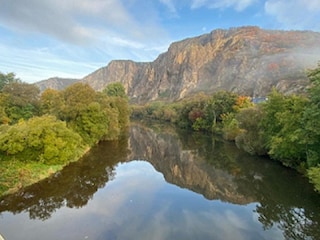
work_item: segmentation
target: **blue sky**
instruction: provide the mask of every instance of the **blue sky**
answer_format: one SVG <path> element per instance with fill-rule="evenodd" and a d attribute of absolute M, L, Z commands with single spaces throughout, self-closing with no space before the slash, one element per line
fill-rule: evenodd
<path fill-rule="evenodd" d="M 4 73 L 13 72 L 22 80 L 30 83 L 56 76 L 60 77 L 81 78 L 116 59 L 130 59 L 136 61 L 153 61 L 160 53 L 165 52 L 172 42 L 210 32 L 218 28 L 227 29 L 231 27 L 254 25 L 266 29 L 295 30 L 307 30 L 320 31 L 320 0 L 151 0 L 145 1 L 135 0 L 0 0 L 0 72 Z"/>

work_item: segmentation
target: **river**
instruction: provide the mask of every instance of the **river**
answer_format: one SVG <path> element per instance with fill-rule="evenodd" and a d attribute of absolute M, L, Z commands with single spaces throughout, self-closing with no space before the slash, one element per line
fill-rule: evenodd
<path fill-rule="evenodd" d="M 268 159 L 249 155 L 236 148 L 233 143 L 228 143 L 204 134 L 181 131 L 168 126 L 155 125 L 151 126 L 132 124 L 127 135 L 117 141 L 101 142 L 77 162 L 71 164 L 50 178 L 26 188 L 17 193 L 0 199 L 0 234 L 7 240 L 51 240 L 62 239 L 71 240 L 92 239 L 96 240 L 135 239 L 161 240 L 166 239 L 215 239 L 219 240 L 294 239 L 320 239 L 320 195 L 314 192 L 312 186 L 306 179 L 296 172 Z"/>

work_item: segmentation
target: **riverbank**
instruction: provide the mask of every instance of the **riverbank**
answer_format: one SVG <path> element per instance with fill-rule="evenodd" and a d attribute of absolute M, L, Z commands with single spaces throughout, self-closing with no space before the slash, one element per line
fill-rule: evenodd
<path fill-rule="evenodd" d="M 0 180 L 0 197 L 17 192 L 21 189 L 36 183 L 40 181 L 50 177 L 54 174 L 61 170 L 70 163 L 80 160 L 91 148 L 87 148 L 76 158 L 64 164 L 50 165 L 45 164 L 38 162 L 31 162 L 25 163 L 18 160 L 10 160 L 0 161 L 0 173 L 1 171 Z"/>
<path fill-rule="evenodd" d="M 6 161 L 0 163 L 0 170 L 1 174 L 0 179 L 0 197 L 9 194 L 16 192 L 22 188 L 31 185 L 48 177 L 49 177 L 56 172 L 60 170 L 65 166 L 61 165 L 57 165 L 49 166 L 44 164 L 38 163 L 28 163 L 26 164 L 19 161 Z"/>

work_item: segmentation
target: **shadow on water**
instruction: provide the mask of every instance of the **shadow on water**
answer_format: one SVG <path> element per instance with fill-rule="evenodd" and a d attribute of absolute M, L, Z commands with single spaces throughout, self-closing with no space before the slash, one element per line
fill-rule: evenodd
<path fill-rule="evenodd" d="M 117 176 L 115 169 L 118 163 L 139 159 L 144 159 L 152 164 L 157 171 L 162 173 L 167 182 L 203 195 L 207 200 L 218 200 L 239 205 L 245 205 L 256 202 L 256 212 L 260 221 L 266 230 L 276 225 L 282 231 L 285 238 L 290 239 L 320 239 L 320 229 L 319 225 L 320 217 L 320 196 L 314 192 L 307 180 L 295 172 L 265 158 L 251 156 L 239 150 L 233 145 L 207 135 L 187 132 L 168 127 L 158 126 L 148 127 L 134 123 L 130 129 L 129 134 L 118 141 L 104 142 L 95 147 L 78 162 L 71 164 L 50 178 L 24 189 L 13 195 L 7 196 L 0 200 L 0 212 L 8 211 L 16 214 L 28 211 L 30 219 L 38 219 L 45 220 L 50 218 L 53 212 L 64 206 L 71 208 L 83 208 L 99 189 L 104 187 Z"/>

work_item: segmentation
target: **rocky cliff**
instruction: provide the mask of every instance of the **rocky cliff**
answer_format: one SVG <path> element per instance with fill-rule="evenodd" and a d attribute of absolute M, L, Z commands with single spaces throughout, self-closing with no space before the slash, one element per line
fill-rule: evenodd
<path fill-rule="evenodd" d="M 59 90 L 61 90 L 74 83 L 80 80 L 81 79 L 77 79 L 63 78 L 54 77 L 46 80 L 43 80 L 39 82 L 35 83 L 39 88 L 41 92 L 48 88 Z"/>
<path fill-rule="evenodd" d="M 209 94 L 219 90 L 225 90 L 256 97 L 267 95 L 273 86 L 285 93 L 302 92 L 308 83 L 305 72 L 306 68 L 315 67 L 320 58 L 320 33 L 307 31 L 286 31 L 264 30 L 257 27 L 241 27 L 224 30 L 215 30 L 207 34 L 173 43 L 169 47 L 168 51 L 162 54 L 152 62 L 144 63 L 139 63 L 127 60 L 121 60 L 111 61 L 108 66 L 101 68 L 82 79 L 83 82 L 88 83 L 97 90 L 102 90 L 107 84 L 117 81 L 123 83 L 132 102 L 142 103 L 152 100 L 161 99 L 170 101 L 183 98 L 194 93 L 201 91 Z"/>

